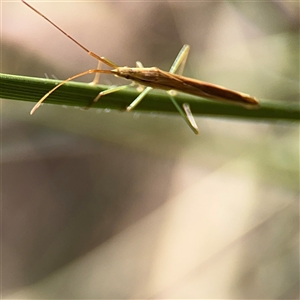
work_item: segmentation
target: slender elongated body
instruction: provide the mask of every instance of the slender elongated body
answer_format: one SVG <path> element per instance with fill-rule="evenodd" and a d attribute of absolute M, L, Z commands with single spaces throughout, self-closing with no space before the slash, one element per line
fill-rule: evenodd
<path fill-rule="evenodd" d="M 193 131 L 197 134 L 198 128 L 190 109 L 189 104 L 185 103 L 181 106 L 175 100 L 173 91 L 177 91 L 213 100 L 229 102 L 247 107 L 256 107 L 260 104 L 257 99 L 248 95 L 213 84 L 182 76 L 182 73 L 186 62 L 190 47 L 188 45 L 184 45 L 170 68 L 169 72 L 163 71 L 156 67 L 146 68 L 139 62 L 136 63 L 137 67 L 132 68 L 128 67 L 120 67 L 105 57 L 101 57 L 89 50 L 68 34 L 40 12 L 23 0 L 21 1 L 46 20 L 85 51 L 90 55 L 98 60 L 98 68 L 85 71 L 68 78 L 59 84 L 42 97 L 31 110 L 32 115 L 45 99 L 57 89 L 64 84 L 76 78 L 92 73 L 96 74 L 93 83 L 97 83 L 100 73 L 112 74 L 132 81 L 146 87 L 139 95 L 126 109 L 128 111 L 133 110 L 152 88 L 160 89 L 168 91 L 169 97 L 178 111 Z M 92 103 L 98 101 L 103 96 L 128 87 L 130 85 L 125 85 L 106 90 L 99 93 Z M 99 68 L 101 63 L 108 65 L 113 70 L 103 70 Z"/>
<path fill-rule="evenodd" d="M 119 67 L 111 71 L 116 75 L 133 81 L 134 81 L 142 85 L 149 86 L 153 88 L 167 90 L 175 90 L 186 93 L 205 98 L 222 101 L 248 106 L 257 106 L 259 101 L 255 98 L 249 95 L 225 88 L 217 85 L 171 73 L 163 71 L 156 67 L 146 68 L 139 68 Z"/>

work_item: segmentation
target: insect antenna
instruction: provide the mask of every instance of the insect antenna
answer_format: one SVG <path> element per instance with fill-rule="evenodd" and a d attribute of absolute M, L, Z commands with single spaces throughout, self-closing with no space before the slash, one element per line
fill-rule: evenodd
<path fill-rule="evenodd" d="M 75 75 L 63 81 L 56 86 L 43 96 L 35 105 L 30 112 L 31 115 L 35 112 L 46 98 L 50 96 L 53 92 L 66 83 L 72 80 L 85 75 L 95 73 L 100 73 L 113 74 L 115 73 L 111 70 L 103 70 L 95 69 L 91 69 Z"/>
<path fill-rule="evenodd" d="M 85 51 L 90 55 L 100 61 L 109 66 L 113 68 L 117 68 L 118 66 L 108 59 L 104 57 L 101 57 L 96 54 L 85 47 L 75 39 L 71 36 L 68 34 L 53 22 L 43 14 L 33 7 L 30 4 L 23 0 L 21 0 L 22 2 L 35 12 L 42 17 L 52 25 L 56 28 L 67 37 L 70 39 Z"/>

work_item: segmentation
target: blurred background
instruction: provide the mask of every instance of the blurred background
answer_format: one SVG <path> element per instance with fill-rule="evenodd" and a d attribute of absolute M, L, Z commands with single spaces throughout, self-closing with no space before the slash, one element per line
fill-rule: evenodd
<path fill-rule="evenodd" d="M 180 116 L 139 113 L 125 113 L 95 109 L 85 110 L 44 104 L 32 117 L 28 114 L 34 103 L 2 100 L 2 299 L 93 299 L 114 298 L 125 299 L 148 298 L 297 299 L 299 295 L 299 125 L 280 121 L 265 122 L 196 117 L 201 136 L 195 136 Z M 179 2 L 73 1 L 39 1 L 30 3 L 92 51 L 113 61 L 120 66 L 134 66 L 137 59 L 145 65 L 168 70 L 183 44 L 189 44 L 191 48 L 184 75 L 228 87 L 264 99 L 299 102 L 299 1 L 283 1 L 252 2 L 244 1 Z M 20 1 L 1 1 L 1 73 L 62 79 L 96 66 L 97 62 Z M 115 78 L 102 75 L 101 84 L 115 84 Z M 93 78 L 85 77 L 80 80 L 90 82 Z"/>

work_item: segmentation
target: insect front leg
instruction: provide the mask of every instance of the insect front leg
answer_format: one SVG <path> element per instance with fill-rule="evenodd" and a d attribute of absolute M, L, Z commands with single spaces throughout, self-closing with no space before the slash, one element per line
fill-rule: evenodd
<path fill-rule="evenodd" d="M 104 91 L 100 92 L 87 107 L 84 108 L 85 110 L 88 109 L 95 103 L 103 96 L 120 90 L 127 88 L 128 85 L 122 85 L 124 86 L 113 87 Z M 89 84 L 94 85 L 95 85 L 99 83 L 100 75 L 101 74 L 100 71 L 97 73 L 95 73 L 94 80 Z M 95 70 L 101 70 L 101 66 L 102 62 L 100 61 L 98 61 L 97 69 Z"/>
<path fill-rule="evenodd" d="M 125 89 L 130 86 L 132 86 L 136 84 L 135 82 L 130 83 L 132 84 L 120 86 L 114 87 L 111 88 L 101 92 L 95 97 L 92 103 L 96 103 L 102 96 L 113 93 L 114 92 Z M 138 91 L 144 92 L 145 87 L 142 85 L 140 85 L 137 87 Z M 136 62 L 136 66 L 140 68 L 143 68 L 143 66 L 141 62 Z M 129 111 L 137 105 L 138 103 L 137 103 L 133 105 L 133 107 L 128 109 L 128 107 L 127 106 L 126 110 Z M 135 100 L 129 105 L 131 106 L 136 100 Z M 140 102 L 145 95 L 138 101 L 139 102 Z M 138 98 L 141 96 L 139 95 L 137 98 Z M 98 67 L 100 66 L 98 63 Z M 94 79 L 93 83 L 95 81 Z M 96 80 L 96 75 L 95 78 Z M 99 76 L 98 77 L 99 79 Z"/>
<path fill-rule="evenodd" d="M 127 87 L 131 85 L 122 85 L 124 86 L 119 86 L 110 88 L 104 91 L 101 91 L 93 100 L 90 106 L 94 103 L 96 103 L 102 96 L 116 92 L 124 89 L 129 88 Z"/>
<path fill-rule="evenodd" d="M 99 83 L 100 77 L 100 73 L 95 73 L 95 75 L 93 81 L 89 84 L 93 85 L 97 85 Z M 95 69 L 100 70 L 101 70 L 101 66 L 102 62 L 100 61 L 98 61 L 97 68 Z"/>
<path fill-rule="evenodd" d="M 94 103 L 98 102 L 101 97 L 105 95 L 106 95 L 122 90 L 126 88 L 131 85 L 126 84 L 128 85 L 124 85 L 110 88 L 106 90 L 101 92 L 95 97 L 91 103 L 87 108 L 91 107 L 93 103 Z M 93 84 L 93 85 L 98 83 L 99 82 L 100 72 L 98 75 L 96 72 L 93 82 L 90 83 Z M 100 69 L 101 65 L 101 61 L 98 61 L 98 64 L 97 69 Z"/>
<path fill-rule="evenodd" d="M 99 57 L 97 56 L 95 57 L 94 53 L 90 53 L 92 56 L 98 60 L 98 62 L 96 70 L 101 70 L 102 63 L 106 64 L 113 67 L 118 67 L 118 66 L 111 62 L 111 61 L 104 57 Z M 94 85 L 95 85 L 99 83 L 100 79 L 100 72 L 97 73 L 96 72 L 93 81 L 89 84 Z"/>

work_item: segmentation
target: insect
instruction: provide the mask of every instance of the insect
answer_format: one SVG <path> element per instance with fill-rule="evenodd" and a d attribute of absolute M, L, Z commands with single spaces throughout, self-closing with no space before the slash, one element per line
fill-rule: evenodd
<path fill-rule="evenodd" d="M 69 81 L 85 75 L 95 73 L 95 78 L 93 83 L 98 83 L 100 73 L 110 74 L 130 80 L 144 89 L 131 104 L 126 107 L 126 111 L 130 111 L 136 107 L 152 88 L 166 90 L 171 100 L 178 111 L 194 133 L 199 134 L 197 125 L 191 111 L 188 103 L 184 103 L 181 107 L 175 100 L 176 91 L 202 97 L 208 99 L 233 103 L 244 106 L 247 108 L 254 107 L 258 107 L 259 103 L 257 99 L 249 95 L 225 88 L 217 85 L 186 77 L 181 75 L 183 71 L 188 55 L 190 47 L 188 45 L 184 45 L 170 68 L 169 72 L 163 71 L 155 67 L 145 68 L 140 61 L 136 62 L 136 67 L 120 67 L 105 57 L 101 57 L 96 54 L 85 47 L 40 12 L 25 1 L 22 2 L 56 28 L 94 58 L 98 60 L 98 65 L 97 69 L 91 69 L 75 75 L 63 81 L 52 89 L 39 100 L 33 108 L 30 113 L 33 114 L 45 99 L 57 89 Z M 131 85 L 121 85 L 123 86 L 114 87 L 101 92 L 97 96 L 93 101 L 94 104 L 103 96 L 126 88 Z M 101 62 L 112 68 L 111 70 L 101 69 Z"/>

